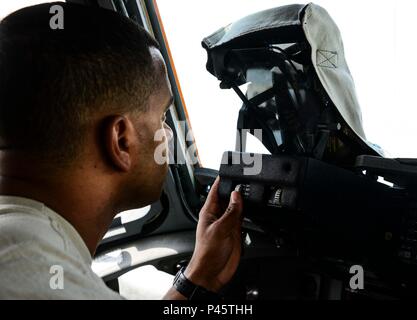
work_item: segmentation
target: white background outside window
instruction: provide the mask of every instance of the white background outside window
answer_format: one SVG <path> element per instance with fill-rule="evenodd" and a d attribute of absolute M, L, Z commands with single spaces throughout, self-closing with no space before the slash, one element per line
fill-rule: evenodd
<path fill-rule="evenodd" d="M 315 3 L 325 8 L 339 26 L 344 42 L 346 58 L 356 85 L 357 93 L 362 110 L 364 128 L 368 140 L 381 146 L 392 157 L 417 157 L 417 127 L 416 123 L 417 109 L 416 93 L 417 57 L 415 14 L 417 3 L 411 0 L 337 0 L 316 0 Z M 200 156 L 204 166 L 218 168 L 223 150 L 234 150 L 236 120 L 241 101 L 232 90 L 221 90 L 217 79 L 205 70 L 206 52 L 201 46 L 201 40 L 218 29 L 249 14 L 273 7 L 295 3 L 307 3 L 311 1 L 259 0 L 158 0 L 158 5 L 180 82 Z M 262 151 L 258 144 L 248 143 L 248 151 Z"/>

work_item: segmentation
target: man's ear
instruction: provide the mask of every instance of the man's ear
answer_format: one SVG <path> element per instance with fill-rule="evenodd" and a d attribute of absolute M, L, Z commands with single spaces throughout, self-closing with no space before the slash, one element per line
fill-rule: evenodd
<path fill-rule="evenodd" d="M 135 134 L 134 126 L 130 119 L 124 116 L 111 116 L 104 122 L 102 134 L 104 132 L 104 151 L 112 166 L 113 166 L 119 170 L 127 172 L 131 169 L 134 144 L 137 138 Z"/>

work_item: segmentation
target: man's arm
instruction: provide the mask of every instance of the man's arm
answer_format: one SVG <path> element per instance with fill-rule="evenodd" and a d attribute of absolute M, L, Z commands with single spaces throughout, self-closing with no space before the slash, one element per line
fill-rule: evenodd
<path fill-rule="evenodd" d="M 165 300 L 186 300 L 188 299 L 181 294 L 173 287 L 171 287 L 168 291 L 163 298 Z"/>
<path fill-rule="evenodd" d="M 232 192 L 227 208 L 221 204 L 218 195 L 219 178 L 217 178 L 210 191 L 205 204 L 200 212 L 196 236 L 196 243 L 193 255 L 184 273 L 187 278 L 193 283 L 213 292 L 217 292 L 230 281 L 237 269 L 241 255 L 241 231 L 243 203 L 240 193 L 236 191 Z M 164 297 L 164 299 L 175 300 L 185 300 L 185 297 L 172 287 Z"/>

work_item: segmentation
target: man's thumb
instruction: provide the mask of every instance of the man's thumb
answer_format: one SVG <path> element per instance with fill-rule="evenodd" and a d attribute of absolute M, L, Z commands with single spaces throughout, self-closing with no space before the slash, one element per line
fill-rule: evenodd
<path fill-rule="evenodd" d="M 225 223 L 231 223 L 240 222 L 240 218 L 243 210 L 243 203 L 242 198 L 240 193 L 234 190 L 231 194 L 229 203 L 227 208 L 225 212 L 221 218 L 219 219 L 221 220 Z"/>
<path fill-rule="evenodd" d="M 229 200 L 229 205 L 231 205 L 235 206 L 236 205 L 240 205 L 240 204 L 242 201 L 240 193 L 236 191 L 234 191 L 231 193 L 230 202 Z"/>

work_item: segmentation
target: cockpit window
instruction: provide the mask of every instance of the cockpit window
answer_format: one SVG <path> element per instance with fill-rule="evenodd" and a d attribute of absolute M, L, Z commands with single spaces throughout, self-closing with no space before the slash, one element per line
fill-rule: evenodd
<path fill-rule="evenodd" d="M 417 6 L 406 0 L 390 1 L 384 6 L 377 6 L 375 1 L 363 1 L 359 7 L 355 2 L 347 1 L 316 0 L 315 3 L 326 9 L 338 25 L 342 35 L 345 49 L 346 59 L 354 80 L 359 101 L 362 111 L 363 124 L 367 140 L 381 147 L 387 157 L 417 157 L 417 146 L 413 142 L 413 137 L 417 136 L 417 127 L 414 122 L 417 114 L 417 104 L 413 94 L 413 78 L 417 71 L 416 65 L 411 62 L 417 45 L 411 41 L 413 29 L 412 22 L 412 6 Z M 201 161 L 203 166 L 218 169 L 222 153 L 226 150 L 234 150 L 236 145 L 236 122 L 242 102 L 233 90 L 223 90 L 219 88 L 219 81 L 206 71 L 207 54 L 201 45 L 201 40 L 218 29 L 247 15 L 270 8 L 295 3 L 291 1 L 273 0 L 246 1 L 240 0 L 184 1 L 156 0 L 177 72 Z M 246 151 L 268 153 L 262 144 L 249 134 Z M 307 3 L 310 1 L 297 1 L 297 3 Z M 247 85 L 241 92 L 247 92 Z"/>

